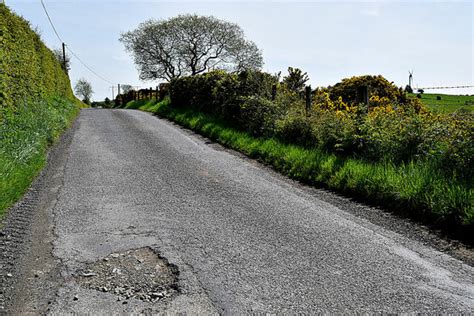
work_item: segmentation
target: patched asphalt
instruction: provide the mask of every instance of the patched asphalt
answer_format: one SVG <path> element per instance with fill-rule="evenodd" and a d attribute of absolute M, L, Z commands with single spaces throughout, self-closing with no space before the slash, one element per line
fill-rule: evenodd
<path fill-rule="evenodd" d="M 412 237 L 358 215 L 364 207 L 347 199 L 334 203 L 327 196 L 333 194 L 319 190 L 310 190 L 279 175 L 258 163 L 215 145 L 166 121 L 140 111 L 87 109 L 82 111 L 67 149 L 60 187 L 57 191 L 51 213 L 53 221 L 53 257 L 59 271 L 56 293 L 47 310 L 53 313 L 76 312 L 174 313 L 181 312 L 211 314 L 326 312 L 331 313 L 356 312 L 474 312 L 474 274 L 471 266 Z M 149 249 L 178 269 L 177 293 L 164 300 L 141 300 L 132 296 L 124 303 L 115 293 L 84 285 L 77 280 L 77 274 L 115 253 L 127 253 L 138 249 Z"/>

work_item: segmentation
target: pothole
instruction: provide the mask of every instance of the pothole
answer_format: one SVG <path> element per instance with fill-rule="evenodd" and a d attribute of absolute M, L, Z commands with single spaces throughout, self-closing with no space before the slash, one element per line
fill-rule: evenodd
<path fill-rule="evenodd" d="M 113 253 L 99 261 L 90 264 L 84 269 L 77 272 L 75 276 L 79 283 L 84 286 L 93 289 L 104 292 L 109 292 L 118 296 L 117 300 L 125 300 L 131 298 L 135 298 L 143 301 L 152 302 L 169 298 L 179 293 L 178 282 L 178 278 L 179 272 L 177 267 L 169 263 L 167 259 L 160 256 L 151 249 L 147 247 L 118 253 Z"/>

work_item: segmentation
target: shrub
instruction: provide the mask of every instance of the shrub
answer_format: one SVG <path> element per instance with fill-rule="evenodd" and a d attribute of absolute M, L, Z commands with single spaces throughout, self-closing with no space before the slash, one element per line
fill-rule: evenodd
<path fill-rule="evenodd" d="M 338 110 L 334 111 L 322 110 L 318 110 L 312 113 L 311 118 L 312 128 L 313 134 L 317 142 L 317 146 L 326 151 L 347 155 L 354 153 L 356 149 L 356 138 L 357 132 L 355 114 L 345 111 Z"/>
<path fill-rule="evenodd" d="M 447 127 L 445 129 L 445 133 L 440 141 L 446 149 L 446 151 L 442 152 L 441 160 L 444 171 L 448 173 L 453 170 L 456 174 L 456 175 L 472 185 L 472 179 L 474 175 L 474 115 L 467 113 L 456 113 L 446 117 L 439 116 L 437 117 L 444 121 L 442 125 Z"/>
<path fill-rule="evenodd" d="M 255 114 L 258 115 L 266 111 L 258 109 L 256 103 L 269 108 L 269 104 L 264 101 L 271 98 L 271 92 L 272 86 L 278 81 L 275 76 L 265 73 L 257 71 L 245 71 L 238 74 L 230 74 L 219 70 L 199 75 L 175 79 L 170 82 L 170 97 L 174 106 L 181 107 L 186 107 L 212 114 L 227 120 L 242 123 L 241 110 L 246 109 L 245 117 L 249 118 L 249 109 L 256 110 Z"/>
<path fill-rule="evenodd" d="M 405 162 L 420 156 L 420 146 L 423 141 L 422 134 L 425 122 L 422 116 L 417 114 L 407 115 L 403 112 L 399 111 L 394 111 L 389 108 L 385 109 L 381 108 L 374 108 L 365 119 L 360 127 L 360 133 L 364 146 L 363 150 L 364 154 L 368 159 L 375 160 L 390 160 L 396 162 Z"/>
<path fill-rule="evenodd" d="M 291 143 L 299 145 L 306 147 L 312 147 L 317 144 L 317 140 L 313 132 L 313 127 L 310 120 L 303 113 L 294 112 L 276 121 L 275 126 L 275 133 L 277 137 L 287 143 Z"/>
<path fill-rule="evenodd" d="M 387 98 L 390 100 L 395 100 L 399 93 L 398 88 L 383 77 L 379 75 L 377 76 L 366 75 L 364 76 L 356 76 L 344 79 L 329 89 L 329 93 L 333 101 L 337 100 L 340 96 L 345 103 L 354 104 L 358 103 L 357 89 L 363 87 L 368 87 L 369 97 L 376 96 L 383 98 Z"/>
<path fill-rule="evenodd" d="M 264 98 L 271 99 L 272 91 L 272 87 L 274 84 L 278 84 L 279 79 L 277 76 L 267 73 L 259 71 L 245 71 L 238 74 L 238 93 L 243 96 L 259 96 Z"/>

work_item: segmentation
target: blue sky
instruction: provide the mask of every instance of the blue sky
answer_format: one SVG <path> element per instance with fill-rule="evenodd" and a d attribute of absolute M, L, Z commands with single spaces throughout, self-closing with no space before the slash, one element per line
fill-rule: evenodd
<path fill-rule="evenodd" d="M 151 18 L 160 19 L 187 13 L 210 15 L 239 24 L 248 38 L 252 40 L 263 50 L 264 70 L 273 73 L 281 71 L 284 75 L 288 66 L 300 68 L 307 72 L 313 87 L 332 85 L 346 77 L 365 74 L 380 74 L 400 86 L 406 86 L 408 79 L 408 70 L 414 70 L 414 86 L 422 87 L 464 85 L 474 85 L 473 52 L 473 5 L 471 1 L 372 1 L 368 2 L 352 1 L 195 1 L 86 0 L 43 0 L 60 35 L 66 43 L 81 59 L 102 76 L 114 83 L 126 83 L 142 87 L 156 86 L 157 82 L 141 82 L 131 58 L 118 40 L 122 32 L 135 29 L 139 23 Z M 8 6 L 40 30 L 42 38 L 50 48 L 60 47 L 60 43 L 50 26 L 39 0 L 4 0 Z M 95 93 L 92 99 L 101 100 L 112 95 L 111 85 L 92 74 L 73 58 L 70 75 L 73 83 L 83 77 L 92 83 Z M 445 93 L 474 94 L 474 88 L 435 91 Z"/>

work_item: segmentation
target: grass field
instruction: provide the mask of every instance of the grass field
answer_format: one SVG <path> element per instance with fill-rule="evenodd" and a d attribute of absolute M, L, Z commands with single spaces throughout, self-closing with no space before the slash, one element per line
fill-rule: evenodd
<path fill-rule="evenodd" d="M 470 96 L 462 95 L 433 94 L 427 93 L 422 93 L 421 98 L 422 102 L 430 108 L 430 110 L 441 113 L 451 113 L 460 109 L 464 109 L 470 112 L 474 112 L 474 95 L 468 95 Z M 410 97 L 416 98 L 416 94 L 410 94 Z M 438 95 L 441 99 L 439 100 L 437 99 Z"/>

